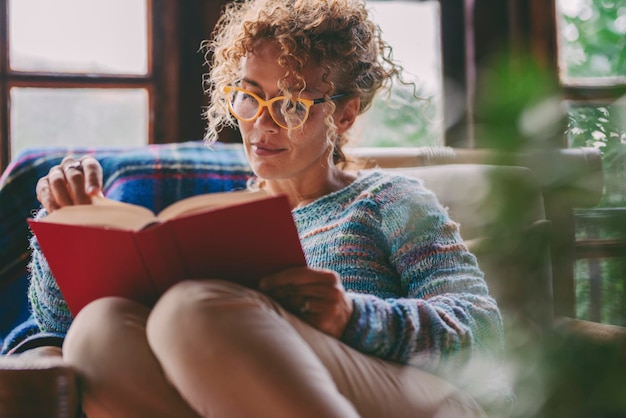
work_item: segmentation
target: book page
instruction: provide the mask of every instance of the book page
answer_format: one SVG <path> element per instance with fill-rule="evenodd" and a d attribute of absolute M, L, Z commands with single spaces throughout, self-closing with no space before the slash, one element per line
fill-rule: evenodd
<path fill-rule="evenodd" d="M 106 227 L 129 230 L 139 230 L 151 223 L 158 222 L 153 212 L 142 206 L 125 203 L 101 197 L 92 197 L 92 204 L 67 206 L 61 208 L 56 210 L 40 220 L 40 222 L 56 223 L 61 224 Z"/>
<path fill-rule="evenodd" d="M 105 227 L 138 231 L 153 223 L 160 222 L 178 217 L 186 216 L 219 208 L 236 205 L 242 203 L 270 197 L 266 191 L 245 191 L 219 192 L 200 195 L 184 199 L 174 203 L 164 209 L 157 215 L 145 207 L 96 196 L 92 198 L 92 204 L 67 206 L 56 210 L 42 219 L 43 222 L 74 225 Z"/>
<path fill-rule="evenodd" d="M 197 213 L 219 208 L 236 205 L 242 203 L 270 197 L 268 193 L 262 190 L 254 191 L 237 191 L 212 193 L 195 196 L 181 200 L 172 204 L 161 211 L 157 217 L 162 221 L 178 217 L 191 215 Z"/>

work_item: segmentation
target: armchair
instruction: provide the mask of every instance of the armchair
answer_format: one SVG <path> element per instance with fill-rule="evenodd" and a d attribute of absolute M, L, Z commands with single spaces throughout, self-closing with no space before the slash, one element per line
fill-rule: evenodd
<path fill-rule="evenodd" d="M 553 414 L 555 401 L 550 394 L 552 382 L 537 368 L 545 366 L 545 350 L 554 347 L 555 336 L 568 335 L 572 325 L 565 327 L 563 318 L 573 318 L 573 227 L 572 208 L 592 206 L 599 200 L 602 190 L 601 160 L 594 149 L 554 150 L 531 154 L 500 154 L 485 150 L 456 150 L 444 147 L 432 148 L 424 147 L 405 149 L 357 148 L 348 150 L 348 155 L 367 161 L 367 168 L 378 167 L 421 178 L 438 196 L 453 218 L 461 224 L 461 233 L 469 248 L 477 255 L 487 281 L 503 312 L 513 381 L 518 392 L 519 405 L 512 415 L 522 417 L 574 416 Z M 251 174 L 241 146 L 236 144 L 216 144 L 212 152 L 199 142 L 152 145 L 130 150 L 108 149 L 49 149 L 31 150 L 18 157 L 0 178 L 0 287 L 2 330 L 12 330 L 4 335 L 4 353 L 23 347 L 35 324 L 28 319 L 25 290 L 29 235 L 25 220 L 37 205 L 34 193 L 35 181 L 68 153 L 92 153 L 102 162 L 105 178 L 105 194 L 110 197 L 143 205 L 157 211 L 173 201 L 190 195 L 243 187 Z M 33 369 L 54 369 L 60 378 L 52 378 L 34 387 L 25 377 L 21 383 L 24 390 L 46 390 L 52 393 L 51 405 L 58 405 L 61 398 L 75 403 L 75 394 L 67 392 L 67 382 L 74 378 L 72 371 L 57 365 L 33 365 Z M 0 412 L 21 400 L 26 408 L 35 406 L 15 396 L 16 390 L 3 387 L 4 377 L 13 372 L 7 358 L 0 358 Z M 73 408 L 48 408 L 50 417 L 74 417 Z M 547 386 L 537 399 L 537 385 Z M 9 304 L 14 315 L 4 315 Z M 537 372 L 529 373 L 529 366 Z"/>

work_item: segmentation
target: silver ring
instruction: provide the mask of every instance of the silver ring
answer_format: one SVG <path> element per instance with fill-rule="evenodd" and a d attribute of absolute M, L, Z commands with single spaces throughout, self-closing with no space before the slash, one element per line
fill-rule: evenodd
<path fill-rule="evenodd" d="M 82 171 L 82 161 L 80 160 L 78 160 L 68 165 L 67 167 L 68 171 L 70 169 L 75 169 L 81 171 Z"/>
<path fill-rule="evenodd" d="M 300 312 L 301 314 L 305 314 L 309 312 L 310 312 L 310 304 L 309 300 L 306 300 L 302 306 L 300 308 Z"/>

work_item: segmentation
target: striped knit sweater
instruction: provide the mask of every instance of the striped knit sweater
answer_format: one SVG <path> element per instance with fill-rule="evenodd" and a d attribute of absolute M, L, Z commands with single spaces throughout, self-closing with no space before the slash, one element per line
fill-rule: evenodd
<path fill-rule="evenodd" d="M 419 180 L 376 170 L 361 176 L 350 186 L 293 211 L 308 264 L 313 267 L 327 268 L 339 272 L 345 288 L 352 294 L 354 311 L 342 338 L 344 342 L 360 351 L 385 359 L 436 370 L 444 359 L 449 359 L 453 368 L 475 353 L 502 349 L 502 320 L 495 301 L 491 298 L 476 259 L 465 247 L 459 234 L 459 225 L 451 220 L 432 192 L 425 188 Z"/>
<path fill-rule="evenodd" d="M 363 174 L 349 186 L 293 211 L 308 264 L 312 267 L 328 268 L 337 271 L 354 302 L 354 312 L 342 338 L 344 342 L 362 352 L 393 361 L 411 364 L 433 370 L 438 369 L 442 360 L 453 352 L 456 360 L 464 361 L 472 354 L 495 340 L 499 347 L 502 337 L 502 321 L 495 301 L 491 298 L 475 257 L 463 246 L 457 223 L 453 222 L 431 192 L 422 186 L 419 180 L 378 171 Z M 42 332 L 64 336 L 72 322 L 72 318 L 36 241 L 32 239 L 33 253 L 30 266 L 31 278 L 29 296 L 33 314 Z"/>

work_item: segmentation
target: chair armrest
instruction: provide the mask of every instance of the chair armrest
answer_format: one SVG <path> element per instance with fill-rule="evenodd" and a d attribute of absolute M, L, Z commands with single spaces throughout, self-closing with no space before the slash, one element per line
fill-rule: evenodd
<path fill-rule="evenodd" d="M 382 168 L 409 167 L 450 164 L 477 164 L 521 166 L 531 169 L 537 177 L 547 199 L 557 201 L 559 205 L 572 208 L 579 207 L 590 207 L 596 205 L 602 196 L 604 179 L 603 178 L 601 154 L 598 149 L 589 147 L 569 149 L 568 148 L 544 150 L 522 153 L 509 153 L 485 149 L 462 149 L 447 147 L 422 146 L 424 147 L 380 148 L 368 147 L 346 148 L 346 156 L 364 161 L 368 167 L 378 166 Z"/>
<path fill-rule="evenodd" d="M 79 416 L 79 404 L 75 370 L 71 366 L 56 358 L 41 358 L 28 360 L 17 356 L 1 356 L 0 361 L 0 417 L 39 417 L 62 418 L 75 418 Z"/>
<path fill-rule="evenodd" d="M 555 331 L 563 335 L 585 339 L 591 342 L 617 344 L 624 347 L 624 353 L 626 356 L 626 327 L 589 321 L 562 316 L 555 319 L 554 325 Z"/>

